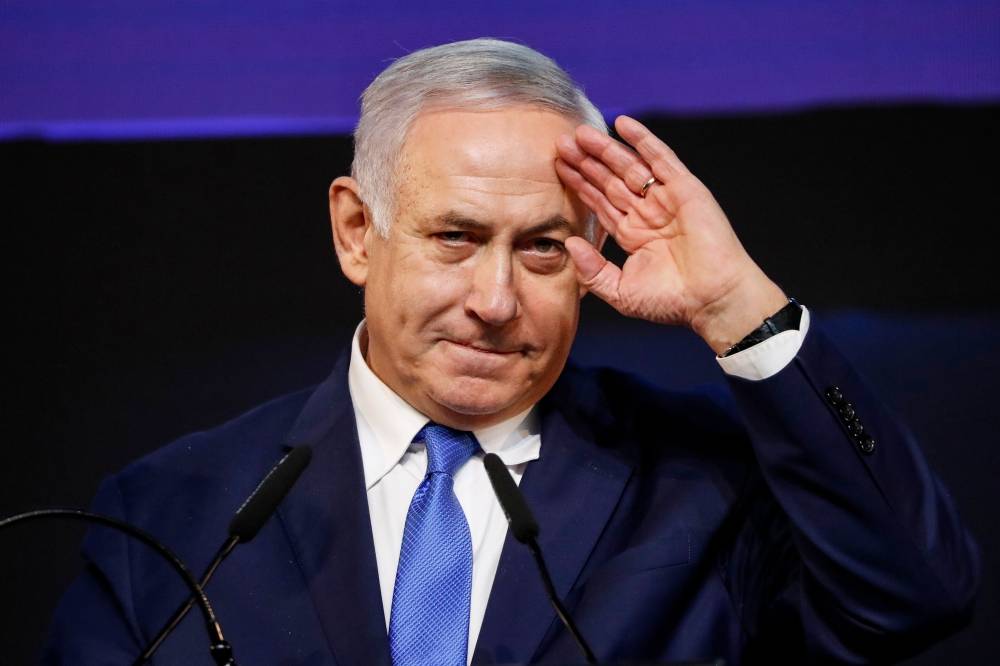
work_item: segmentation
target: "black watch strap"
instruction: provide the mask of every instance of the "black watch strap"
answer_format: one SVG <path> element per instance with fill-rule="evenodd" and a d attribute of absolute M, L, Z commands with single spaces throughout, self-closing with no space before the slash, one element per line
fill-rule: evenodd
<path fill-rule="evenodd" d="M 727 350 L 721 357 L 727 357 L 749 348 L 779 333 L 789 330 L 799 330 L 802 312 L 801 306 L 793 299 L 789 299 L 789 303 L 773 315 L 765 319 L 761 326 L 753 331 Z"/>

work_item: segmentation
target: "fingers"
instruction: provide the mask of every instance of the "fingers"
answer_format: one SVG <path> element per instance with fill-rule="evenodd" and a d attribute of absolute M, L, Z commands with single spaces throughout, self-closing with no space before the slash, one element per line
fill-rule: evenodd
<path fill-rule="evenodd" d="M 619 288 L 622 274 L 621 269 L 605 258 L 588 242 L 582 238 L 574 236 L 567 239 L 565 245 L 576 268 L 579 281 L 587 289 L 617 309 L 620 301 Z"/>
<path fill-rule="evenodd" d="M 565 184 L 576 190 L 584 204 L 596 213 L 602 225 L 626 252 L 632 252 L 650 233 L 658 234 L 672 223 L 680 207 L 676 194 L 690 192 L 689 181 L 696 182 L 671 149 L 641 124 L 626 116 L 620 116 L 615 123 L 623 137 L 641 149 L 639 153 L 590 126 L 579 126 L 572 136 L 560 136 L 556 143 L 558 155 L 556 162 L 557 172 Z M 644 193 L 643 186 L 654 177 L 654 182 Z"/>
<path fill-rule="evenodd" d="M 577 170 L 558 157 L 555 163 L 557 174 L 566 185 L 575 190 L 583 203 L 598 216 L 598 219 L 602 225 L 613 237 L 617 237 L 618 228 L 624 218 L 624 213 L 610 201 L 601 190 L 594 185 Z"/>
<path fill-rule="evenodd" d="M 673 151 L 642 124 L 627 116 L 618 116 L 615 126 L 622 138 L 634 147 L 635 151 L 590 126 L 578 126 L 574 138 L 566 137 L 557 142 L 560 157 L 587 177 L 594 185 L 603 190 L 610 200 L 621 210 L 636 206 L 637 200 L 642 198 L 642 187 L 652 176 L 664 183 L 678 175 L 687 174 L 688 170 Z"/>
<path fill-rule="evenodd" d="M 664 182 L 675 176 L 687 173 L 687 169 L 673 150 L 635 119 L 623 115 L 616 118 L 615 127 L 620 136 L 632 146 L 652 169 L 653 174 L 659 179 Z"/>
<path fill-rule="evenodd" d="M 557 139 L 557 147 L 560 157 L 583 175 L 586 179 L 600 190 L 619 210 L 624 212 L 635 203 L 636 197 L 623 181 L 602 162 L 584 152 L 573 138 L 565 135 Z"/>
<path fill-rule="evenodd" d="M 580 126 L 576 132 L 576 140 L 580 147 L 596 159 L 602 163 L 620 179 L 631 193 L 639 194 L 643 185 L 653 175 L 649 166 L 632 150 L 605 134 L 589 126 Z"/>

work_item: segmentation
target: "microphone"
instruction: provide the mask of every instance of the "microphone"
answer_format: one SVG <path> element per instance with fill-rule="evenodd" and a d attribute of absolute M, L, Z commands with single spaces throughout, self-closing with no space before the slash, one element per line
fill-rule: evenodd
<path fill-rule="evenodd" d="M 237 538 L 242 544 L 251 541 L 294 485 L 311 460 L 312 452 L 308 446 L 299 446 L 293 448 L 278 461 L 239 508 L 230 523 L 229 532 L 231 538 Z"/>
<path fill-rule="evenodd" d="M 540 529 L 523 495 L 518 488 L 502 460 L 495 454 L 489 453 L 484 456 L 484 465 L 495 494 L 506 516 L 512 533 L 516 540 L 528 546 L 536 563 L 548 597 L 561 621 L 573 637 L 585 657 L 588 664 L 598 664 L 597 659 L 558 597 L 547 566 L 542 555 L 537 539 Z"/>
<path fill-rule="evenodd" d="M 151 548 L 167 561 L 182 578 L 192 594 L 192 604 L 197 603 L 204 617 L 210 639 L 210 653 L 217 666 L 237 666 L 231 647 L 224 637 L 219 623 L 203 589 L 177 555 L 147 532 L 117 519 L 76 509 L 65 509 L 56 508 L 30 511 L 0 520 L 0 529 L 31 520 L 59 518 L 95 523 L 114 529 L 139 540 Z"/>
<path fill-rule="evenodd" d="M 228 527 L 229 536 L 203 573 L 199 585 L 204 588 L 220 565 L 239 544 L 251 541 L 270 517 L 298 479 L 311 460 L 312 452 L 308 446 L 299 446 L 293 448 L 279 460 L 265 476 L 250 495 L 237 510 Z M 138 666 L 149 660 L 165 639 L 185 617 L 198 600 L 193 596 L 181 604 L 133 664 Z"/>

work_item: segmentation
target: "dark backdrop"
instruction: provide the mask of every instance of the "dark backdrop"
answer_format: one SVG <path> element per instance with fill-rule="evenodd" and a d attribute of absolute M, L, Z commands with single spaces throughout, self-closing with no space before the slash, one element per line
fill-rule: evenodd
<path fill-rule="evenodd" d="M 360 294 L 341 277 L 332 250 L 326 210 L 327 184 L 348 169 L 352 145 L 346 136 L 300 138 L 102 143 L 0 143 L 4 200 L 7 356 L 5 455 L 0 470 L 0 515 L 39 505 L 85 505 L 101 477 L 183 433 L 216 424 L 271 396 L 319 381 L 360 317 Z M 974 625 L 913 664 L 990 662 L 998 647 L 995 563 L 1000 562 L 1000 539 L 991 532 L 1000 464 L 996 399 L 1000 383 L 1000 288 L 996 276 L 998 106 L 848 108 L 775 115 L 650 119 L 654 127 L 718 196 L 752 255 L 790 293 L 812 308 L 893 407 L 907 418 L 983 546 L 988 574 Z M 59 592 L 78 570 L 79 527 L 47 526 L 0 533 L 0 569 L 5 599 L 0 664 L 30 663 Z M 664 385 L 680 385 L 720 380 L 709 351 L 689 334 L 626 321 L 588 296 L 575 355 L 582 361 L 629 367 Z"/>

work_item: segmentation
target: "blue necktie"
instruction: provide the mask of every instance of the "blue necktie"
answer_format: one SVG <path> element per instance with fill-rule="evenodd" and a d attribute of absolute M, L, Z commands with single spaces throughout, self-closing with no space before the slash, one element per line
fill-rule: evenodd
<path fill-rule="evenodd" d="M 453 474 L 480 448 L 473 435 L 430 422 L 414 438 L 415 442 L 424 440 L 427 452 L 427 473 L 414 495 L 408 511 L 392 600 L 389 634 L 391 656 L 394 666 L 466 666 L 472 582 L 472 545 L 468 522 L 453 490 Z"/>

